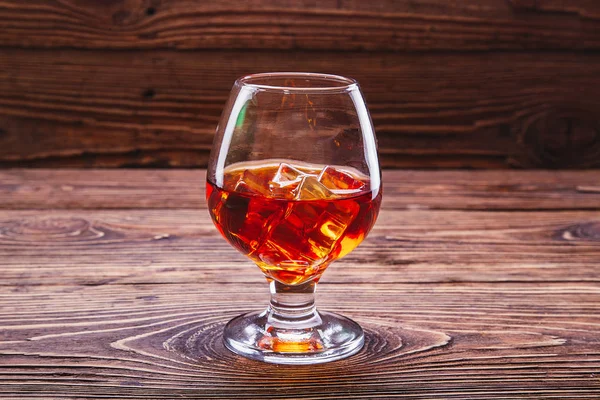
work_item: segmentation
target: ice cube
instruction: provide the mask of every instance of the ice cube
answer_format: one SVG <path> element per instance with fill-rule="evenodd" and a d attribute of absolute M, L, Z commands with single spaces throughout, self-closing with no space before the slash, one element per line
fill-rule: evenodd
<path fill-rule="evenodd" d="M 306 174 L 302 171 L 286 163 L 281 163 L 277 171 L 269 183 L 271 193 L 273 197 L 280 198 L 293 199 L 295 194 L 295 190 L 302 180 L 302 179 Z"/>
<path fill-rule="evenodd" d="M 259 176 L 249 170 L 245 170 L 236 184 L 234 189 L 236 192 L 243 193 L 256 194 L 266 196 L 270 195 L 269 187 L 266 181 Z"/>
<path fill-rule="evenodd" d="M 337 241 L 341 238 L 348 227 L 354 220 L 359 212 L 360 206 L 352 200 L 343 200 L 339 202 L 333 202 L 328 205 L 327 209 L 322 212 L 318 221 L 314 228 L 307 236 L 307 240 L 310 242 L 314 252 L 319 254 L 319 251 L 325 254 L 329 254 L 332 250 Z"/>
<path fill-rule="evenodd" d="M 318 272 L 319 266 L 325 261 L 324 257 L 328 254 L 319 255 L 313 251 L 313 248 L 305 239 L 302 232 L 297 232 L 284 224 L 276 227 L 272 234 L 254 254 L 260 259 L 259 267 L 265 272 L 269 271 L 273 273 L 274 278 L 281 278 L 283 273 L 288 274 L 286 280 L 292 279 L 301 281 Z M 294 237 L 296 240 L 289 240 Z"/>
<path fill-rule="evenodd" d="M 285 163 L 281 163 L 278 169 L 271 182 L 277 187 L 284 187 L 295 184 L 300 182 L 305 174 L 305 173 L 297 169 L 290 165 Z"/>
<path fill-rule="evenodd" d="M 365 188 L 365 183 L 356 179 L 348 173 L 338 170 L 331 166 L 326 166 L 321 172 L 318 177 L 319 182 L 329 189 L 335 191 L 339 190 L 357 192 Z"/>
<path fill-rule="evenodd" d="M 320 183 L 317 177 L 312 175 L 307 175 L 302 178 L 302 182 L 298 186 L 295 192 L 295 200 L 308 200 L 327 199 L 332 197 L 334 193 L 330 191 L 327 187 Z"/>

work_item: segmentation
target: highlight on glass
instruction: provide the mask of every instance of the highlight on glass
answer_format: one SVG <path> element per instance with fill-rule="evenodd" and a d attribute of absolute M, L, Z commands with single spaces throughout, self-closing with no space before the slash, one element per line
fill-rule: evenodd
<path fill-rule="evenodd" d="M 224 343 L 229 350 L 252 359 L 281 364 L 311 364 L 336 360 L 355 354 L 364 345 L 364 332 L 357 323 L 340 315 L 316 309 L 314 298 L 316 285 L 327 268 L 336 260 L 348 254 L 362 242 L 375 223 L 382 198 L 381 176 L 373 126 L 357 81 L 340 76 L 310 73 L 266 73 L 246 76 L 235 82 L 219 124 L 210 158 L 207 179 L 207 197 L 210 215 L 218 230 L 231 245 L 254 262 L 267 279 L 272 294 L 267 310 L 253 312 L 234 318 L 225 326 Z"/>

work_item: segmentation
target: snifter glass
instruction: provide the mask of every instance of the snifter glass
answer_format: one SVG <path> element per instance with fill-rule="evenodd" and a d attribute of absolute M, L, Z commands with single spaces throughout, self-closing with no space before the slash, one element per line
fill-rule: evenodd
<path fill-rule="evenodd" d="M 209 163 L 207 179 L 207 197 L 210 214 L 217 228 L 231 245 L 255 262 L 270 283 L 271 300 L 268 308 L 261 312 L 253 312 L 234 318 L 225 326 L 224 343 L 229 350 L 252 359 L 281 364 L 311 364 L 337 360 L 358 352 L 364 344 L 364 335 L 360 326 L 350 319 L 333 313 L 316 310 L 314 299 L 316 284 L 331 263 L 352 251 L 369 233 L 377 217 L 382 197 L 381 178 L 374 132 L 369 114 L 357 82 L 341 76 L 310 73 L 266 73 L 246 76 L 235 82 L 218 127 Z"/>

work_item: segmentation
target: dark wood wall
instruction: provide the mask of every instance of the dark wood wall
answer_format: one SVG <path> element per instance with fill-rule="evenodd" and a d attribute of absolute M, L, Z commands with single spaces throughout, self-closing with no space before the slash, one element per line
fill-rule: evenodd
<path fill-rule="evenodd" d="M 0 2 L 0 166 L 95 167 L 146 166 L 205 166 L 222 105 L 235 78 L 248 73 L 271 71 L 312 71 L 348 75 L 360 80 L 375 123 L 384 166 L 420 168 L 443 167 L 501 168 L 508 167 L 600 167 L 600 2 L 596 0 L 254 0 L 4 0 Z"/>

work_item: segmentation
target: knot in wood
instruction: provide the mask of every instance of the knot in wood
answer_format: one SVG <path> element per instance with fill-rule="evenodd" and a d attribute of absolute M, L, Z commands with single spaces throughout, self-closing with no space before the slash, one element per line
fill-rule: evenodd
<path fill-rule="evenodd" d="M 526 166 L 549 168 L 578 168 L 591 167 L 600 165 L 600 122 L 594 113 L 580 109 L 554 108 L 534 115 L 525 120 L 519 130 L 517 137 L 518 143 L 525 148 L 527 160 L 525 162 Z"/>
<path fill-rule="evenodd" d="M 597 222 L 592 222 L 572 225 L 560 230 L 556 236 L 559 240 L 577 241 L 575 240 L 584 241 L 600 241 L 600 221 L 595 221 Z"/>
<path fill-rule="evenodd" d="M 84 240 L 96 239 L 105 235 L 99 230 L 94 228 L 89 221 L 79 218 L 32 218 L 8 222 L 0 230 L 0 235 L 3 239 L 18 242 L 46 243 L 49 242 L 78 242 Z"/>

